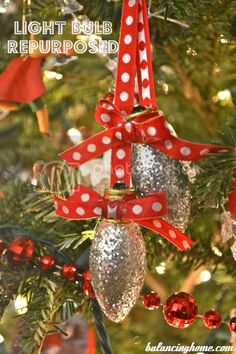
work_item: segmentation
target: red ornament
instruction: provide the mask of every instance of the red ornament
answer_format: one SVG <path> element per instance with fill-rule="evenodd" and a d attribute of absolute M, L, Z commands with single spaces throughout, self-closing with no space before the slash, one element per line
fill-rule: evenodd
<path fill-rule="evenodd" d="M 164 315 L 166 320 L 168 324 L 176 328 L 185 328 L 189 327 L 193 323 L 196 318 L 197 314 L 197 310 L 198 308 L 195 299 L 190 295 L 184 292 L 180 292 L 172 295 L 168 298 L 163 308 Z"/>
<path fill-rule="evenodd" d="M 34 254 L 34 242 L 31 240 L 27 239 L 23 237 L 18 237 L 10 243 L 8 248 L 7 255 L 8 259 L 13 262 L 16 263 L 24 263 L 29 262 L 32 258 Z"/>
<path fill-rule="evenodd" d="M 160 306 L 160 297 L 157 293 L 153 292 L 151 292 L 149 293 L 144 295 L 143 302 L 144 306 L 149 310 L 154 310 L 159 308 Z"/>
<path fill-rule="evenodd" d="M 55 259 L 51 256 L 43 256 L 42 258 L 41 256 L 40 265 L 42 270 L 46 272 L 49 271 L 53 271 L 55 268 Z"/>
<path fill-rule="evenodd" d="M 90 298 L 95 298 L 95 294 L 91 283 L 91 275 L 89 271 L 82 273 L 83 277 L 83 282 L 82 289 L 86 296 L 88 296 Z"/>
<path fill-rule="evenodd" d="M 75 266 L 71 264 L 64 264 L 62 267 L 61 271 L 61 275 L 65 278 L 71 281 L 75 281 L 77 277 L 78 273 L 76 266 Z"/>
<path fill-rule="evenodd" d="M 3 240 L 0 240 L 0 255 L 3 254 L 3 253 L 5 249 L 5 245 Z"/>
<path fill-rule="evenodd" d="M 229 325 L 231 331 L 235 333 L 236 333 L 236 317 L 232 317 L 230 320 Z"/>
<path fill-rule="evenodd" d="M 209 310 L 204 314 L 203 319 L 204 323 L 207 328 L 212 329 L 218 328 L 221 324 L 222 321 L 221 316 L 219 312 L 215 310 Z"/>

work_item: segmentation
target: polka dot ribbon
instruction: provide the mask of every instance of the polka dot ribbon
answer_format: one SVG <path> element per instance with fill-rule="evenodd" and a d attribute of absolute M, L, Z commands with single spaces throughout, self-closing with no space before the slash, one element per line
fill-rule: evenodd
<path fill-rule="evenodd" d="M 104 218 L 117 220 L 134 222 L 140 225 L 156 232 L 168 240 L 181 250 L 185 251 L 192 246 L 193 242 L 185 235 L 161 218 L 167 214 L 167 205 L 164 193 L 157 193 L 147 197 L 136 199 L 135 193 L 121 201 L 111 201 L 102 197 L 96 192 L 82 185 L 77 185 L 71 196 L 67 200 L 54 196 L 56 214 L 63 218 L 75 220 L 104 217 Z"/>
<path fill-rule="evenodd" d="M 122 115 L 118 108 L 111 102 L 107 100 L 101 100 L 97 107 L 95 116 L 98 123 L 103 125 L 106 129 L 76 146 L 69 149 L 59 155 L 75 168 L 88 161 L 102 154 L 108 150 L 112 149 L 113 155 L 111 173 L 111 185 L 115 184 L 118 180 L 123 180 L 128 187 L 130 184 L 130 167 L 131 149 L 132 143 L 143 143 L 159 149 L 164 153 L 172 158 L 179 160 L 184 160 L 188 161 L 197 160 L 207 157 L 208 153 L 226 149 L 224 147 L 215 145 L 193 143 L 178 138 L 172 135 L 169 129 L 164 116 L 162 112 L 154 111 L 144 113 L 136 117 L 132 121 L 127 121 L 127 116 Z"/>

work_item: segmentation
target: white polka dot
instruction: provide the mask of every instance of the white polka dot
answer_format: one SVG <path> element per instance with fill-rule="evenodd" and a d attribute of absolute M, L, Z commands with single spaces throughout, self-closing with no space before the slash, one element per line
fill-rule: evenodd
<path fill-rule="evenodd" d="M 64 207 L 63 205 L 62 210 L 64 214 L 69 214 L 69 209 L 65 206 Z"/>
<path fill-rule="evenodd" d="M 175 239 L 177 236 L 174 230 L 169 230 L 169 235 L 172 236 L 170 237 Z"/>
<path fill-rule="evenodd" d="M 76 213 L 81 216 L 83 216 L 85 214 L 85 210 L 83 208 L 79 207 L 76 209 Z"/>
<path fill-rule="evenodd" d="M 203 156 L 209 154 L 209 150 L 208 149 L 204 149 L 200 151 L 200 155 Z"/>
<path fill-rule="evenodd" d="M 127 83 L 130 79 L 130 75 L 126 72 L 122 74 L 121 77 L 122 82 Z"/>
<path fill-rule="evenodd" d="M 87 193 L 85 193 L 81 195 L 81 199 L 84 203 L 85 202 L 89 201 L 90 197 L 91 196 Z"/>
<path fill-rule="evenodd" d="M 58 204 L 55 200 L 54 207 L 57 211 L 58 207 Z"/>
<path fill-rule="evenodd" d="M 135 4 L 135 0 L 129 0 L 128 5 L 130 6 L 128 7 L 133 7 Z"/>
<path fill-rule="evenodd" d="M 111 117 L 107 114 L 103 113 L 105 114 L 101 114 L 101 120 L 106 123 L 110 121 L 111 119 Z"/>
<path fill-rule="evenodd" d="M 156 220 L 154 220 L 153 223 L 154 226 L 158 228 L 161 228 L 162 226 L 160 221 Z"/>
<path fill-rule="evenodd" d="M 180 151 L 183 156 L 187 156 L 191 154 L 191 152 L 190 148 L 186 147 L 182 147 L 180 150 Z"/>
<path fill-rule="evenodd" d="M 130 133 L 132 130 L 132 126 L 130 122 L 129 122 L 125 124 L 125 128 L 128 133 Z"/>
<path fill-rule="evenodd" d="M 157 202 L 156 202 L 152 204 L 152 210 L 156 212 L 159 212 L 162 208 L 162 207 L 161 203 Z"/>
<path fill-rule="evenodd" d="M 133 23 L 133 19 L 134 20 L 132 16 L 128 16 L 126 19 L 126 24 L 129 26 Z"/>
<path fill-rule="evenodd" d="M 105 135 L 102 139 L 103 144 L 107 145 L 111 143 L 111 138 L 110 138 L 106 136 Z"/>
<path fill-rule="evenodd" d="M 157 132 L 156 128 L 152 126 L 148 127 L 147 131 L 150 136 L 155 136 Z"/>
<path fill-rule="evenodd" d="M 96 151 L 96 145 L 94 144 L 89 144 L 87 148 L 88 152 L 92 152 L 91 153 Z"/>
<path fill-rule="evenodd" d="M 122 134 L 120 132 L 116 132 L 115 135 L 116 138 L 120 140 L 122 140 Z"/>
<path fill-rule="evenodd" d="M 101 215 L 102 213 L 102 209 L 98 207 L 97 207 L 93 209 L 93 212 L 97 215 Z"/>
<path fill-rule="evenodd" d="M 182 243 L 182 244 L 184 248 L 185 249 L 191 248 L 190 247 L 190 245 L 189 244 L 185 239 Z"/>
<path fill-rule="evenodd" d="M 126 55 L 125 53 L 122 59 L 122 61 L 126 64 L 130 62 L 131 58 L 131 56 L 127 53 Z"/>
<path fill-rule="evenodd" d="M 119 178 L 123 178 L 125 174 L 124 170 L 122 168 L 118 168 L 116 171 L 116 176 Z"/>
<path fill-rule="evenodd" d="M 77 161 L 81 159 L 81 154 L 78 152 L 74 152 L 72 156 L 73 160 L 76 160 Z"/>
<path fill-rule="evenodd" d="M 127 34 L 124 39 L 124 43 L 127 45 L 129 45 L 132 41 L 132 36 L 128 34 Z"/>
<path fill-rule="evenodd" d="M 124 102 L 128 100 L 129 96 L 127 92 L 123 92 L 120 94 L 120 98 L 122 102 Z"/>
<path fill-rule="evenodd" d="M 141 212 L 142 214 L 143 209 L 140 205 L 136 205 L 134 206 L 133 206 L 132 210 L 134 214 L 139 215 Z"/>
<path fill-rule="evenodd" d="M 164 144 L 166 149 L 169 150 L 171 150 L 173 147 L 173 143 L 169 140 L 165 140 Z"/>
<path fill-rule="evenodd" d="M 125 151 L 123 149 L 119 149 L 116 154 L 117 158 L 121 160 L 124 159 L 124 158 L 126 155 Z"/>

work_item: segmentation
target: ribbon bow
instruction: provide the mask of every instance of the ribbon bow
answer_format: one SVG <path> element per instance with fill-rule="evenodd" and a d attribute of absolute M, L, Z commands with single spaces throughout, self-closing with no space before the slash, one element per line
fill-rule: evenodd
<path fill-rule="evenodd" d="M 59 155 L 74 168 L 102 154 L 108 150 L 112 149 L 112 179 L 111 184 L 115 184 L 117 180 L 122 179 L 128 186 L 130 183 L 130 169 L 131 149 L 132 143 L 144 143 L 160 150 L 167 155 L 175 159 L 188 161 L 201 159 L 207 156 L 208 152 L 215 152 L 223 149 L 222 146 L 192 143 L 178 138 L 172 135 L 169 129 L 164 116 L 162 112 L 155 110 L 153 111 L 147 110 L 136 115 L 134 113 L 132 120 L 127 121 L 127 116 L 123 115 L 115 104 L 107 100 L 101 100 L 97 106 L 95 115 L 97 122 L 105 127 L 106 129 L 74 147 L 71 148 Z"/>
<path fill-rule="evenodd" d="M 54 196 L 56 214 L 66 219 L 80 220 L 83 219 L 105 217 L 103 218 L 134 222 L 140 225 L 156 232 L 174 244 L 178 248 L 183 251 L 186 251 L 194 243 L 188 237 L 161 218 L 166 215 L 167 211 L 166 196 L 162 193 L 157 193 L 147 197 L 136 199 L 135 194 L 132 194 L 129 199 L 125 199 L 121 201 L 111 201 L 102 197 L 96 192 L 82 185 L 77 185 L 72 195 L 67 200 Z"/>

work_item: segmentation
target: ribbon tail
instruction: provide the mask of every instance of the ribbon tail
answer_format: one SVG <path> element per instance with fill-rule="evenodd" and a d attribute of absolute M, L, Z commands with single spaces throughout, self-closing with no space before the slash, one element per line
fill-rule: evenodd
<path fill-rule="evenodd" d="M 117 181 L 121 180 L 128 186 L 130 186 L 130 179 L 131 181 L 130 174 L 131 148 L 131 144 L 129 143 L 123 143 L 121 148 L 117 147 L 112 149 L 111 170 L 111 185 L 113 186 Z"/>
<path fill-rule="evenodd" d="M 199 160 L 207 157 L 209 153 L 214 153 L 222 151 L 226 152 L 230 150 L 229 148 L 222 146 L 218 145 L 206 144 L 202 144 L 190 142 L 170 135 L 171 136 L 163 141 L 158 141 L 152 144 L 153 147 L 157 148 L 164 153 L 174 159 L 186 161 L 190 161 Z"/>
<path fill-rule="evenodd" d="M 122 143 L 118 139 L 114 138 L 116 132 L 119 128 L 112 128 L 101 132 L 95 135 L 74 147 L 70 148 L 64 152 L 58 155 L 70 164 L 72 168 L 77 168 L 82 164 L 102 154 L 108 150 L 115 147 L 120 145 Z"/>
<path fill-rule="evenodd" d="M 162 219 L 158 218 L 159 219 L 145 220 L 138 220 L 137 222 L 138 224 L 158 233 L 159 234 L 165 238 L 170 242 L 175 245 L 178 249 L 182 251 L 186 251 L 195 243 L 179 230 L 174 227 Z"/>

